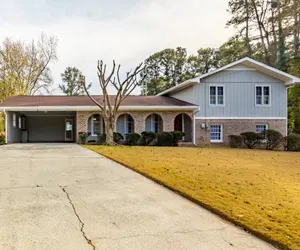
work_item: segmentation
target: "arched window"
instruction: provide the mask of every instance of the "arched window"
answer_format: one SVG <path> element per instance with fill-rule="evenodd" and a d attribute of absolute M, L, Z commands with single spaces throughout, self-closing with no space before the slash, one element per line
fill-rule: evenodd
<path fill-rule="evenodd" d="M 117 132 L 123 134 L 121 135 L 125 135 L 129 133 L 133 133 L 134 131 L 134 121 L 131 115 L 125 114 L 124 114 L 120 116 L 119 117 L 117 121 Z"/>
<path fill-rule="evenodd" d="M 103 119 L 99 114 L 95 114 L 91 116 L 88 121 L 88 132 L 92 135 L 90 136 L 95 136 L 100 134 L 104 134 L 104 124 Z"/>
<path fill-rule="evenodd" d="M 163 123 L 162 119 L 159 115 L 155 114 L 150 114 L 146 119 L 146 131 L 151 131 L 157 133 L 162 132 L 163 128 Z"/>

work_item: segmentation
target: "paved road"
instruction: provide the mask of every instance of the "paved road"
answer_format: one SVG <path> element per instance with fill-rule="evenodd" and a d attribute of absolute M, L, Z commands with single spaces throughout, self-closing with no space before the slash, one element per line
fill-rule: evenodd
<path fill-rule="evenodd" d="M 273 249 L 271 246 L 247 233 L 225 222 L 216 216 L 132 171 L 125 168 L 99 155 L 74 144 L 16 144 L 0 147 L 0 249 L 27 250 L 46 250 L 53 249 L 57 250 L 126 249 L 202 249 Z"/>

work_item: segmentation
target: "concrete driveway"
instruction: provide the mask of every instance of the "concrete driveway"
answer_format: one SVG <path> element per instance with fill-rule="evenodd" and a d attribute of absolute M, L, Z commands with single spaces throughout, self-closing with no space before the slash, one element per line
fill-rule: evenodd
<path fill-rule="evenodd" d="M 0 147 L 0 249 L 41 250 L 46 249 L 69 250 L 114 249 L 260 249 L 273 249 L 270 245 L 227 223 L 211 213 L 158 185 L 136 173 L 97 154 L 74 144 L 16 144 Z"/>

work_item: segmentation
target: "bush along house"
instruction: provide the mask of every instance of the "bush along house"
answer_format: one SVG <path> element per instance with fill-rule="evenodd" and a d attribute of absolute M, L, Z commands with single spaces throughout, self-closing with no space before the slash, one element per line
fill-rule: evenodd
<path fill-rule="evenodd" d="M 300 83 L 300 79 L 249 58 L 245 58 L 195 78 L 188 80 L 155 96 L 128 96 L 120 106 L 115 128 L 116 132 L 124 135 L 135 132 L 140 134 L 144 131 L 151 131 L 156 133 L 164 131 L 184 131 L 183 141 L 194 145 L 211 144 L 228 144 L 228 136 L 250 131 L 259 132 L 268 129 L 276 130 L 285 135 L 287 134 L 287 89 L 296 83 Z M 6 118 L 5 131 L 6 143 L 33 142 L 79 142 L 79 132 L 88 133 L 88 141 L 96 141 L 97 135 L 105 133 L 104 123 L 98 108 L 87 96 L 17 96 L 9 98 L 0 104 L 0 111 L 4 111 Z M 101 96 L 94 96 L 101 103 Z"/>

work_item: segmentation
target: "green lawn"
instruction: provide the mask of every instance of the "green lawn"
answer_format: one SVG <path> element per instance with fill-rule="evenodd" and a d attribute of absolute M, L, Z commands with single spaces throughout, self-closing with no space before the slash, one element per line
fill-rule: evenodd
<path fill-rule="evenodd" d="M 300 153 L 239 149 L 215 148 L 191 148 L 131 147 L 122 146 L 118 147 L 94 146 L 84 146 L 90 149 L 115 160 L 145 175 L 174 190 L 217 213 L 227 219 L 240 225 L 262 237 L 274 243 L 279 243 L 282 248 L 293 249 L 300 249 Z"/>

